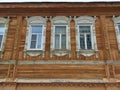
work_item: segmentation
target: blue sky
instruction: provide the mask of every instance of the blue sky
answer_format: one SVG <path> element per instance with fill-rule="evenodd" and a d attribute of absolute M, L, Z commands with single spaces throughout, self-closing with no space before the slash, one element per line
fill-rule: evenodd
<path fill-rule="evenodd" d="M 104 1 L 105 2 L 109 2 L 114 1 L 112 2 L 116 1 L 119 1 L 120 3 L 120 0 L 0 0 L 0 2 L 100 2 Z"/>

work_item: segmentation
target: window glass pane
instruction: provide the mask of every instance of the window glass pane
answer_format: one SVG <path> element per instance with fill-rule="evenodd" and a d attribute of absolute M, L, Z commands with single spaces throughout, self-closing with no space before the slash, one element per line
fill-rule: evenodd
<path fill-rule="evenodd" d="M 118 24 L 119 34 L 120 32 L 120 24 Z"/>
<path fill-rule="evenodd" d="M 62 35 L 61 40 L 61 47 L 62 49 L 66 49 L 66 35 Z"/>
<path fill-rule="evenodd" d="M 36 41 L 31 41 L 31 45 L 30 48 L 34 48 L 32 49 L 36 48 Z"/>
<path fill-rule="evenodd" d="M 42 40 L 42 34 L 39 34 L 38 37 L 38 41 L 37 48 L 41 48 Z"/>
<path fill-rule="evenodd" d="M 1 47 L 3 37 L 3 35 L 0 35 L 0 49 Z"/>
<path fill-rule="evenodd" d="M 60 35 L 55 35 L 55 49 L 60 49 Z"/>
<path fill-rule="evenodd" d="M 33 34 L 31 38 L 32 41 L 36 41 L 37 37 L 38 36 Z"/>
<path fill-rule="evenodd" d="M 42 28 L 43 30 L 42 26 L 38 25 L 40 26 L 36 25 L 33 25 L 32 27 L 32 31 L 31 35 L 32 33 L 31 39 L 31 43 L 30 48 L 33 49 L 40 49 L 41 48 L 42 40 Z"/>
<path fill-rule="evenodd" d="M 32 33 L 42 33 L 42 26 L 32 26 Z"/>
<path fill-rule="evenodd" d="M 89 34 L 87 34 L 87 49 L 92 49 L 91 40 L 91 35 Z"/>
<path fill-rule="evenodd" d="M 0 35 L 3 35 L 5 32 L 5 26 L 4 25 L 0 25 Z"/>
<path fill-rule="evenodd" d="M 84 35 L 80 34 L 80 47 L 81 49 L 85 49 L 85 39 Z"/>
<path fill-rule="evenodd" d="M 82 33 L 90 33 L 90 26 L 79 26 L 79 32 Z"/>
<path fill-rule="evenodd" d="M 55 26 L 55 33 L 66 33 L 66 26 Z"/>

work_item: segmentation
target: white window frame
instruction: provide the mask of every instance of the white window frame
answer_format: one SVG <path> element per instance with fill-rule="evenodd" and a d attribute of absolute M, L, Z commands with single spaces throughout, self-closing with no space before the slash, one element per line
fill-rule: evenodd
<path fill-rule="evenodd" d="M 76 45 L 77 49 L 76 47 L 77 51 L 76 49 L 77 53 L 77 57 L 79 57 L 79 55 L 87 56 L 91 56 L 95 54 L 97 58 L 98 56 L 97 50 L 98 52 L 96 38 L 95 27 L 95 23 L 96 17 L 85 16 L 81 16 L 77 18 L 76 17 L 74 18 L 75 22 L 76 30 Z M 91 28 L 91 39 L 92 49 L 81 49 L 80 46 L 80 41 L 79 38 L 80 40 L 79 36 L 80 37 L 79 33 L 80 35 L 79 30 L 79 26 L 90 26 Z"/>
<path fill-rule="evenodd" d="M 6 18 L 0 17 L 0 23 L 2 26 L 3 24 L 5 28 L 5 32 L 3 36 L 1 45 L 0 50 L 0 57 L 2 57 L 4 50 L 5 43 L 8 30 L 9 23 L 10 19 L 9 17 Z"/>
<path fill-rule="evenodd" d="M 26 41 L 25 48 L 24 53 L 25 51 L 24 56 L 25 58 L 27 54 L 31 56 L 35 56 L 42 55 L 44 58 L 45 46 L 45 40 L 46 36 L 45 38 L 46 34 L 46 26 L 47 18 L 48 17 L 44 18 L 40 16 L 35 16 L 28 18 L 27 16 L 26 18 L 27 22 L 27 26 Z M 42 36 L 41 47 L 39 50 L 38 48 L 32 49 L 30 47 L 31 42 L 31 38 L 32 32 L 31 33 L 32 29 L 32 26 L 35 26 L 33 25 L 38 26 L 42 26 Z"/>
<path fill-rule="evenodd" d="M 51 19 L 52 28 L 51 26 L 51 57 L 54 55 L 60 56 L 64 56 L 64 55 L 68 54 L 70 58 L 70 52 L 71 48 L 70 41 L 70 21 L 71 19 L 65 16 L 57 16 Z M 55 26 L 66 26 L 66 50 L 61 50 L 63 49 L 57 50 L 55 48 Z"/>
<path fill-rule="evenodd" d="M 68 40 L 67 31 L 68 33 L 67 29 L 68 31 L 68 25 L 54 25 L 54 29 L 53 29 L 55 33 L 55 27 L 58 26 L 65 26 L 66 28 L 66 41 Z M 66 49 L 64 50 L 68 49 L 68 43 L 66 42 Z M 52 45 L 55 45 L 55 41 L 54 39 L 54 44 Z M 57 34 L 54 34 L 54 38 L 55 36 Z M 61 40 L 60 42 L 60 47 L 61 45 Z M 54 46 L 53 46 L 54 48 L 56 47 Z M 62 51 L 62 48 L 61 49 Z"/>
<path fill-rule="evenodd" d="M 113 16 L 112 20 L 113 20 L 115 29 L 117 40 L 118 46 L 119 52 L 120 50 L 120 33 L 118 25 L 120 25 L 120 16 L 117 17 Z"/>
<path fill-rule="evenodd" d="M 29 31 L 28 38 L 29 36 L 28 41 L 27 50 L 43 50 L 43 43 L 44 43 L 43 39 L 42 39 L 41 44 L 41 48 L 37 48 L 33 49 L 30 48 L 31 43 L 32 31 L 31 33 L 32 29 L 32 26 L 42 26 L 42 38 L 44 37 L 44 33 L 43 35 L 44 31 L 44 25 L 42 24 L 33 24 L 29 25 Z M 37 43 L 38 43 L 38 42 L 37 41 Z M 36 43 L 36 45 L 37 45 L 37 44 Z"/>
<path fill-rule="evenodd" d="M 90 50 L 94 49 L 93 45 L 94 43 L 93 42 L 93 38 L 92 33 L 93 35 L 92 25 L 90 24 L 84 24 L 82 25 L 82 22 L 81 24 L 76 27 L 78 27 L 77 31 L 78 30 L 77 32 L 79 32 L 77 33 L 80 34 L 79 30 L 79 27 L 80 26 L 90 26 L 90 31 L 91 39 L 92 49 L 87 49 L 87 43 L 85 40 L 85 49 L 83 50 Z M 78 34 L 77 40 L 78 40 L 77 43 L 78 41 L 78 46 L 81 51 L 82 49 L 80 47 L 80 35 L 79 35 Z M 86 36 L 85 39 L 86 40 Z"/>

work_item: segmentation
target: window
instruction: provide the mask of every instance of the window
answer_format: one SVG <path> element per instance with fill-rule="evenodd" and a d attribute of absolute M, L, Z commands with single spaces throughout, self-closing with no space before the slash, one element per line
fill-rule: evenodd
<path fill-rule="evenodd" d="M 117 17 L 113 16 L 113 20 L 115 28 L 116 36 L 117 36 L 118 48 L 120 51 L 120 16 Z"/>
<path fill-rule="evenodd" d="M 27 19 L 28 28 L 27 33 L 26 41 L 25 52 L 25 56 L 27 54 L 31 56 L 37 56 L 41 54 L 44 56 L 45 44 L 45 40 L 46 26 L 46 20 L 48 19 L 39 16 L 36 16 L 28 18 Z"/>
<path fill-rule="evenodd" d="M 31 50 L 42 50 L 42 44 L 43 38 L 42 40 L 43 34 L 42 36 L 43 32 L 43 26 L 41 25 L 31 25 L 31 29 L 29 30 L 31 30 L 29 36 L 30 34 L 29 38 L 30 37 L 29 47 L 27 47 Z"/>
<path fill-rule="evenodd" d="M 67 54 L 70 56 L 70 27 L 69 29 L 70 23 L 70 19 L 68 17 L 62 16 L 59 16 L 55 17 L 52 19 L 51 20 L 52 25 L 51 30 L 51 56 L 55 55 L 59 56 L 63 56 Z"/>
<path fill-rule="evenodd" d="M 5 33 L 5 25 L 0 25 L 0 50 L 2 47 L 2 45 Z"/>
<path fill-rule="evenodd" d="M 89 49 L 87 50 L 92 49 L 92 45 L 91 32 L 91 26 L 79 26 L 79 41 L 80 49 L 86 50 Z"/>
<path fill-rule="evenodd" d="M 9 17 L 7 18 L 0 17 L 0 56 L 2 56 L 4 49 L 4 45 L 7 33 L 9 20 Z"/>
<path fill-rule="evenodd" d="M 55 44 L 54 42 L 55 46 L 55 50 L 66 50 L 66 44 L 67 46 L 66 41 L 66 26 L 55 26 L 55 42 L 54 40 Z"/>
<path fill-rule="evenodd" d="M 94 17 L 84 16 L 80 16 L 82 17 L 75 18 L 76 30 L 76 36 L 77 50 L 77 56 L 79 56 L 81 54 L 85 56 L 90 56 L 94 54 L 98 55 L 96 54 L 97 50 L 96 38 L 95 29 L 95 18 Z"/>
<path fill-rule="evenodd" d="M 118 30 L 120 34 L 120 23 L 118 23 Z"/>

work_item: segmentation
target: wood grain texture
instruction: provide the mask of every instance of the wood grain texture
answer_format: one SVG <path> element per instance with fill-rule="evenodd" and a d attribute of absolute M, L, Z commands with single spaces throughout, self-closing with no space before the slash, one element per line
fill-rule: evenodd
<path fill-rule="evenodd" d="M 5 17 L 10 16 L 10 20 L 8 30 L 7 37 L 6 37 L 4 53 L 2 58 L 0 58 L 0 61 L 12 60 L 16 60 L 16 64 L 14 65 L 0 65 L 0 78 L 53 78 L 75 78 L 80 79 L 89 78 L 98 78 L 102 79 L 105 78 L 109 79 L 112 78 L 117 79 L 115 78 L 120 78 L 120 66 L 112 65 L 113 64 L 105 65 L 53 65 L 18 65 L 17 61 L 21 61 L 40 60 L 57 60 L 64 60 L 68 61 L 73 60 L 80 61 L 78 60 L 98 61 L 102 61 L 106 62 L 106 60 L 111 60 L 115 61 L 120 60 L 120 53 L 118 50 L 118 46 L 115 31 L 114 24 L 112 20 L 112 16 L 115 15 L 117 16 L 120 15 L 120 3 L 88 3 L 59 3 L 33 3 L 35 4 L 29 3 L 23 3 L 19 4 L 14 3 L 10 4 L 0 4 L 0 15 L 1 17 Z M 75 16 L 79 17 L 80 16 L 96 16 L 97 18 L 95 24 L 96 37 L 97 41 L 98 53 L 98 58 L 94 55 L 87 57 L 80 55 L 78 59 L 77 57 L 76 50 L 76 33 L 75 24 L 74 20 L 71 20 L 70 25 L 71 54 L 71 58 L 67 55 L 63 56 L 58 56 L 54 55 L 53 57 L 50 57 L 51 34 L 51 25 L 50 16 L 54 17 L 57 16 L 67 16 L 67 17 L 71 16 L 71 17 Z M 45 53 L 45 57 L 42 57 L 41 55 L 33 57 L 28 55 L 24 58 L 24 52 L 26 36 L 27 27 L 26 16 L 30 17 L 33 16 L 40 16 L 44 17 L 47 16 L 48 20 L 46 26 L 46 34 Z"/>

